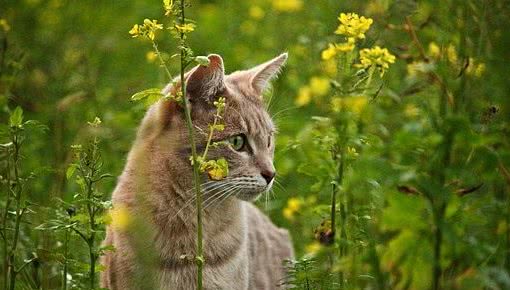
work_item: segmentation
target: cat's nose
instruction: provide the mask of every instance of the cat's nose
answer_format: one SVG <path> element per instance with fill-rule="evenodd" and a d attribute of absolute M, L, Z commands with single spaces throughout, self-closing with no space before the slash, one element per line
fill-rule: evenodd
<path fill-rule="evenodd" d="M 275 171 L 266 170 L 262 170 L 261 173 L 262 176 L 266 181 L 268 185 L 274 178 L 276 173 L 275 172 Z"/>

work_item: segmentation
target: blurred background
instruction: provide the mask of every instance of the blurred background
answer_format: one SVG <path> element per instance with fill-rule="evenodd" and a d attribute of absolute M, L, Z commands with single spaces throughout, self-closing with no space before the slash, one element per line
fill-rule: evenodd
<path fill-rule="evenodd" d="M 510 289 L 510 202 L 509 93 L 510 37 L 504 31 L 510 24 L 510 2 L 503 0 L 457 0 L 435 1 L 388 0 L 358 1 L 251 0 L 243 1 L 192 1 L 187 14 L 197 25 L 188 42 L 198 56 L 216 52 L 223 57 L 227 73 L 251 67 L 287 50 L 290 59 L 279 79 L 273 83 L 271 110 L 279 129 L 275 161 L 279 183 L 266 204 L 263 197 L 257 204 L 276 224 L 290 230 L 299 264 L 310 267 L 307 289 L 430 289 L 438 278 L 442 289 Z M 163 87 L 167 81 L 149 42 L 132 38 L 128 33 L 132 26 L 148 18 L 167 23 L 160 0 L 99 1 L 39 0 L 0 0 L 0 77 L 0 120 L 5 124 L 16 105 L 24 110 L 25 119 L 34 119 L 48 127 L 47 131 L 30 133 L 25 144 L 22 161 L 25 172 L 36 172 L 26 193 L 38 207 L 23 230 L 22 248 L 28 253 L 40 248 L 59 252 L 59 236 L 34 231 L 31 227 L 43 223 L 56 197 L 71 201 L 77 186 L 66 178 L 66 171 L 73 158 L 70 145 L 84 143 L 90 136 L 88 122 L 98 116 L 102 121 L 99 132 L 104 171 L 118 177 L 146 107 L 129 99 L 133 94 L 146 88 Z M 349 205 L 348 215 L 342 215 L 342 234 L 332 247 L 318 238 L 329 216 L 332 177 L 328 157 L 317 143 L 315 117 L 330 115 L 331 98 L 335 93 L 333 80 L 341 68 L 321 57 L 321 52 L 340 37 L 335 33 L 340 12 L 354 12 L 373 19 L 373 23 L 359 47 L 385 46 L 396 59 L 382 78 L 380 90 L 367 102 L 348 104 L 355 113 L 357 132 L 349 146 L 352 159 L 345 170 L 339 201 Z M 38 284 L 41 289 L 52 289 L 60 274 L 58 266 L 42 261 Z M 176 42 L 166 31 L 156 36 L 161 50 L 169 56 L 176 53 Z M 450 191 L 438 221 L 437 206 L 420 193 Z M 447 138 L 449 164 L 435 162 Z M 114 177 L 101 183 L 100 190 L 108 195 L 116 184 Z M 438 225 L 442 231 L 440 258 L 434 261 Z M 438 104 L 444 94 L 449 98 L 446 116 Z M 332 263 L 331 256 L 345 247 L 350 250 Z M 432 180 L 437 171 L 445 178 L 440 187 Z M 179 69 L 178 62 L 170 59 L 169 64 L 174 75 Z M 444 126 L 434 126 L 436 120 L 445 121 Z M 440 274 L 434 273 L 434 266 L 440 266 Z"/>

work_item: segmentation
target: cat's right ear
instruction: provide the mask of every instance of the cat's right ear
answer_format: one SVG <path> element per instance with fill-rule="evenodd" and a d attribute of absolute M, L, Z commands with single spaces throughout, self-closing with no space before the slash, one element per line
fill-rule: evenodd
<path fill-rule="evenodd" d="M 222 57 L 216 54 L 210 54 L 208 57 L 209 63 L 207 66 L 203 65 L 199 65 L 193 68 L 186 79 L 186 90 L 192 104 L 201 101 L 209 101 L 225 88 L 224 79 L 225 76 L 224 71 L 224 67 Z"/>

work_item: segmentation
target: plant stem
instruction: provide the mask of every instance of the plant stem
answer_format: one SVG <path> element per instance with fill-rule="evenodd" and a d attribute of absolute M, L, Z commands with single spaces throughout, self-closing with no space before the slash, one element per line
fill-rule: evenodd
<path fill-rule="evenodd" d="M 12 142 L 14 147 L 13 158 L 13 165 L 14 175 L 15 189 L 14 193 L 15 203 L 15 220 L 14 235 L 8 259 L 8 267 L 9 289 L 13 290 L 15 289 L 16 279 L 17 272 L 15 266 L 15 256 L 18 244 L 21 220 L 24 213 L 24 209 L 22 209 L 21 204 L 22 188 L 21 181 L 19 175 L 19 156 L 20 144 L 18 138 L 18 130 L 14 128 L 14 132 L 12 134 Z"/>
<path fill-rule="evenodd" d="M 62 286 L 62 290 L 67 290 L 67 283 L 68 263 L 68 253 L 69 233 L 69 229 L 66 228 L 65 232 L 64 247 L 64 265 L 63 269 Z"/>
<path fill-rule="evenodd" d="M 4 241 L 3 247 L 4 259 L 3 272 L 4 278 L 3 283 L 4 281 L 4 288 L 2 289 L 7 289 L 8 285 L 8 266 L 9 262 L 8 255 L 8 245 L 7 224 L 7 220 L 9 216 L 8 214 L 12 197 L 12 190 L 10 182 L 11 178 L 11 168 L 10 164 L 11 164 L 10 158 L 7 158 L 7 171 L 6 173 L 8 182 L 7 183 L 7 198 L 3 215 L 2 226 L 2 230 L 3 234 L 2 237 Z"/>
<path fill-rule="evenodd" d="M 159 50 L 158 47 L 157 43 L 153 40 L 152 41 L 153 47 L 160 61 L 161 67 L 162 65 L 166 73 L 170 80 L 170 82 L 173 78 L 171 73 Z"/>
<path fill-rule="evenodd" d="M 184 71 L 186 66 L 185 45 L 185 36 L 183 32 L 180 33 L 180 47 L 181 51 L 180 56 L 181 65 L 180 68 L 181 92 L 183 100 L 186 123 L 190 140 L 192 154 L 193 180 L 196 196 L 197 224 L 196 258 L 197 268 L 197 290 L 203 290 L 203 268 L 204 264 L 203 249 L 203 235 L 202 212 L 202 194 L 200 186 L 200 179 L 197 158 L 197 151 L 194 136 L 194 132 L 189 104 L 186 94 L 186 83 L 184 77 Z M 180 5 L 180 24 L 185 25 L 185 0 L 181 0 Z"/>
<path fill-rule="evenodd" d="M 441 250 L 442 250 L 441 246 L 443 238 L 443 233 L 442 231 L 444 215 L 446 207 L 444 202 L 439 208 L 435 210 L 434 218 L 435 222 L 435 232 L 434 230 L 435 235 L 433 251 L 433 274 L 432 289 L 437 290 L 441 289 L 440 283 L 442 271 L 442 268 L 440 263 L 441 255 Z"/>
<path fill-rule="evenodd" d="M 94 251 L 95 243 L 96 231 L 95 214 L 95 210 L 92 203 L 93 195 L 93 187 L 95 172 L 95 162 L 97 146 L 97 140 L 95 137 L 91 157 L 91 164 L 87 182 L 87 209 L 89 217 L 90 235 L 87 242 L 89 249 L 90 270 L 89 274 L 90 284 L 90 289 L 95 289 L 95 266 L 97 257 Z"/>

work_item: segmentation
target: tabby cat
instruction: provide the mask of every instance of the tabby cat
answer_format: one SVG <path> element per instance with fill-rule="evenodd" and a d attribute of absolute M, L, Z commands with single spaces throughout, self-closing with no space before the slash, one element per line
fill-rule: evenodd
<path fill-rule="evenodd" d="M 208 180 L 207 173 L 202 176 L 205 208 L 203 212 L 204 240 L 204 289 L 281 289 L 285 278 L 284 260 L 294 257 L 288 231 L 276 227 L 263 213 L 250 203 L 273 186 L 275 174 L 273 163 L 276 129 L 267 111 L 262 96 L 269 83 L 279 72 L 287 59 L 286 53 L 253 68 L 225 75 L 222 57 L 218 55 L 208 55 L 209 65 L 195 67 L 185 75 L 186 86 L 195 132 L 195 138 L 199 152 L 203 150 L 207 139 L 208 126 L 214 119 L 215 109 L 213 102 L 219 97 L 225 97 L 226 105 L 222 120 L 226 129 L 214 133 L 214 141 L 226 141 L 224 145 L 216 146 L 209 151 L 208 158 L 212 159 L 225 158 L 229 165 L 229 174 L 225 179 L 218 181 Z M 101 286 L 112 290 L 129 289 L 195 289 L 197 272 L 194 259 L 196 243 L 196 216 L 190 156 L 190 144 L 182 107 L 173 101 L 161 100 L 150 107 L 138 131 L 136 140 L 129 154 L 125 168 L 112 195 L 114 208 L 123 212 L 132 225 L 122 226 L 113 224 L 108 227 L 104 246 L 112 245 L 115 250 L 106 252 L 100 263 L 106 267 L 101 276 Z M 181 87 L 179 81 L 165 87 L 164 94 L 174 94 Z M 149 287 L 148 281 L 156 284 Z"/>

